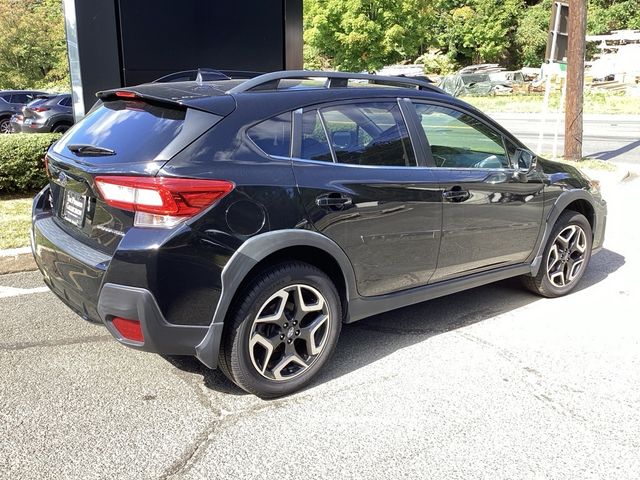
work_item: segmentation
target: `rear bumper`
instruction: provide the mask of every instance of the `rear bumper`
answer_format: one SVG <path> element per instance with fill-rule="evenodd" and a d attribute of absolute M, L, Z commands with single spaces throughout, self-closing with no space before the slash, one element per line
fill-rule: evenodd
<path fill-rule="evenodd" d="M 43 208 L 50 191 L 47 186 L 34 199 L 31 238 L 32 253 L 47 285 L 65 304 L 85 319 L 103 323 L 116 340 L 125 345 L 140 350 L 168 355 L 196 355 L 196 348 L 209 330 L 209 326 L 178 325 L 167 322 L 153 294 L 147 289 L 106 282 L 112 258 L 104 253 L 89 247 L 71 236 L 58 225 L 51 212 Z M 139 321 L 144 335 L 144 342 L 136 342 L 123 338 L 111 322 L 115 316 Z"/>
<path fill-rule="evenodd" d="M 88 247 L 67 234 L 64 230 L 57 225 L 51 212 L 44 209 L 44 204 L 49 191 L 48 187 L 40 192 L 34 199 L 31 236 L 31 246 L 36 263 L 43 275 L 45 282 L 53 292 L 79 315 L 88 320 L 99 322 L 100 320 L 96 307 L 101 283 L 110 261 L 109 256 Z"/>
<path fill-rule="evenodd" d="M 154 353 L 177 355 L 195 355 L 197 346 L 203 339 L 209 328 L 205 326 L 191 326 L 170 324 L 165 319 L 153 295 L 145 289 L 107 283 L 102 287 L 97 307 L 98 313 L 109 331 L 119 342 L 130 347 Z M 137 342 L 123 338 L 113 325 L 112 320 L 115 317 L 139 320 L 141 325 L 144 338 L 144 342 Z"/>
<path fill-rule="evenodd" d="M 23 124 L 21 127 L 21 133 L 51 133 L 51 127 L 48 123 L 40 124 L 42 123 L 35 124 L 37 123 L 33 123 L 28 125 Z"/>

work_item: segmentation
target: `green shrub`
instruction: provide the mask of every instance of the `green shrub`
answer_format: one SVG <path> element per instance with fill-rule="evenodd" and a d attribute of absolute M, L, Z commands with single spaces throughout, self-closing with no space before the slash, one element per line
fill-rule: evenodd
<path fill-rule="evenodd" d="M 447 75 L 456 72 L 459 68 L 455 61 L 450 58 L 449 56 L 438 51 L 430 51 L 425 53 L 416 59 L 415 63 L 420 64 L 424 64 L 424 70 L 426 74 Z"/>
<path fill-rule="evenodd" d="M 51 144 L 59 138 L 62 134 L 12 134 L 8 135 L 0 135 L 0 194 L 28 193 L 41 188 L 46 184 L 47 179 L 43 161 L 44 155 Z"/>

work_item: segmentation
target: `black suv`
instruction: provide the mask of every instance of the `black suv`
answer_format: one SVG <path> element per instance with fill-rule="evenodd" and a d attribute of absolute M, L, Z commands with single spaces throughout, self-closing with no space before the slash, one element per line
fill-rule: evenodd
<path fill-rule="evenodd" d="M 537 158 L 519 141 L 478 110 L 421 80 L 342 73 L 292 71 L 266 74 L 249 80 L 149 84 L 98 93 L 100 103 L 51 148 L 46 158 L 50 184 L 33 199 L 32 251 L 48 285 L 59 298 L 85 319 L 101 321 L 119 342 L 136 349 L 171 355 L 193 355 L 210 368 L 220 367 L 239 387 L 264 397 L 281 396 L 301 388 L 324 366 L 334 349 L 343 323 L 514 276 L 522 276 L 528 288 L 550 298 L 573 290 L 586 270 L 591 254 L 603 245 L 607 207 L 595 184 L 573 167 Z"/>

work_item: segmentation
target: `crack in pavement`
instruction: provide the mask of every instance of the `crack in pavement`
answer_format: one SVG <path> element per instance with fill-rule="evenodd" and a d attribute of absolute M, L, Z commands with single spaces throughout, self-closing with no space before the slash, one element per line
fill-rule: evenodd
<path fill-rule="evenodd" d="M 90 336 L 77 339 L 64 339 L 53 341 L 31 342 L 23 342 L 12 344 L 0 344 L 0 351 L 17 351 L 32 348 L 44 347 L 44 348 L 90 343 L 109 341 L 113 338 L 109 335 L 98 335 L 94 336 Z"/>
<path fill-rule="evenodd" d="M 569 417 L 575 420 L 581 425 L 594 433 L 598 433 L 598 431 L 588 426 L 588 419 L 574 410 L 570 405 L 556 398 L 563 393 L 560 390 L 569 388 L 565 384 L 561 384 L 559 388 L 555 388 L 547 382 L 543 374 L 535 369 L 524 364 L 518 356 L 512 352 L 477 336 L 466 332 L 457 332 L 458 335 L 472 342 L 484 347 L 492 349 L 500 356 L 512 364 L 519 366 L 527 375 L 523 375 L 520 380 L 526 385 L 530 387 L 530 394 L 544 405 L 562 416 Z M 532 381 L 527 378 L 528 375 L 535 377 L 536 381 Z"/>
<path fill-rule="evenodd" d="M 196 438 L 191 446 L 160 475 L 159 480 L 168 480 L 184 474 L 193 468 L 215 438 L 214 433 L 220 429 L 230 426 L 242 418 L 258 415 L 266 411 L 277 410 L 295 404 L 300 404 L 313 399 L 313 394 L 304 389 L 307 394 L 270 400 L 263 403 L 254 404 L 253 406 L 235 411 L 227 411 L 223 409 L 216 409 L 208 397 L 204 408 L 210 409 L 216 416 L 211 422 Z M 188 372 L 174 371 L 176 375 L 196 389 L 205 388 L 200 382 L 200 380 L 193 377 Z M 333 394 L 348 390 L 357 389 L 366 384 L 371 384 L 368 380 L 359 383 L 345 386 L 332 390 Z M 399 374 L 388 374 L 378 378 L 377 383 L 383 382 L 395 377 Z M 206 392 L 201 392 L 196 395 L 206 395 Z"/>

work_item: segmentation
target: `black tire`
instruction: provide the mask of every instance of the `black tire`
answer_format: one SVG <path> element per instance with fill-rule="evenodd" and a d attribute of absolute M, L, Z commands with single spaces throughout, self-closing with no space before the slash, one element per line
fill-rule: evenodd
<path fill-rule="evenodd" d="M 11 125 L 10 118 L 2 118 L 4 119 L 0 119 L 0 134 L 8 134 L 12 133 L 11 130 Z"/>
<path fill-rule="evenodd" d="M 342 319 L 340 297 L 332 281 L 318 268 L 302 262 L 286 262 L 271 267 L 258 274 L 239 295 L 239 299 L 229 315 L 222 339 L 219 357 L 219 369 L 239 387 L 262 398 L 272 398 L 290 394 L 306 386 L 329 359 L 335 350 L 341 327 Z M 293 326 L 297 315 L 283 310 L 281 320 L 264 323 L 256 321 L 263 312 L 270 307 L 269 301 L 284 303 L 283 309 L 291 307 L 298 311 L 293 297 L 287 297 L 286 289 L 292 289 L 290 295 L 300 291 L 298 287 L 307 292 L 314 291 L 324 297 L 311 307 L 322 305 L 323 311 L 303 313 L 307 318 L 317 316 L 313 324 L 322 316 L 327 318 L 320 330 L 312 331 L 314 348 L 319 349 L 318 354 L 305 356 L 309 352 L 305 347 L 309 343 L 294 337 L 290 326 L 283 328 L 288 320 Z M 305 351 L 298 358 L 308 358 L 308 366 L 303 367 L 294 362 L 287 364 L 287 370 L 293 370 L 291 379 L 281 375 L 284 369 L 278 371 L 279 379 L 266 377 L 270 360 L 284 359 L 295 348 L 301 348 Z M 257 332 L 256 328 L 268 328 L 272 335 L 262 335 L 278 345 L 267 358 L 266 348 L 262 374 L 255 360 L 256 343 L 250 353 L 250 340 Z M 321 333 L 322 348 L 315 345 L 317 333 Z M 303 329 L 303 323 L 310 321 L 300 318 L 298 328 Z M 279 293 L 289 300 L 280 300 Z M 295 335 L 299 335 L 301 330 L 295 330 Z M 281 351 L 282 357 L 275 355 Z"/>
<path fill-rule="evenodd" d="M 52 129 L 52 133 L 63 133 L 67 131 L 70 127 L 69 125 L 63 124 L 59 124 L 61 125 L 57 125 Z"/>
<path fill-rule="evenodd" d="M 524 286 L 535 293 L 548 298 L 553 298 L 565 295 L 571 292 L 577 285 L 587 269 L 591 257 L 592 243 L 592 231 L 588 220 L 581 214 L 567 209 L 561 214 L 553 228 L 544 249 L 541 265 L 536 276 L 523 276 Z M 569 253 L 569 245 L 566 253 L 566 261 L 560 256 L 561 266 L 565 273 L 559 274 L 560 267 L 555 269 L 556 274 L 560 275 L 564 283 L 563 287 L 557 283 L 563 283 L 557 280 L 552 281 L 548 268 L 558 256 L 558 248 L 556 244 L 556 252 L 550 256 L 551 251 L 556 243 L 559 235 L 572 226 L 579 227 L 584 233 L 584 250 L 580 267 L 569 281 L 564 282 L 572 276 L 567 274 L 573 268 L 574 264 L 580 257 L 572 258 L 580 252 Z M 564 260 L 565 264 L 561 265 Z"/>

